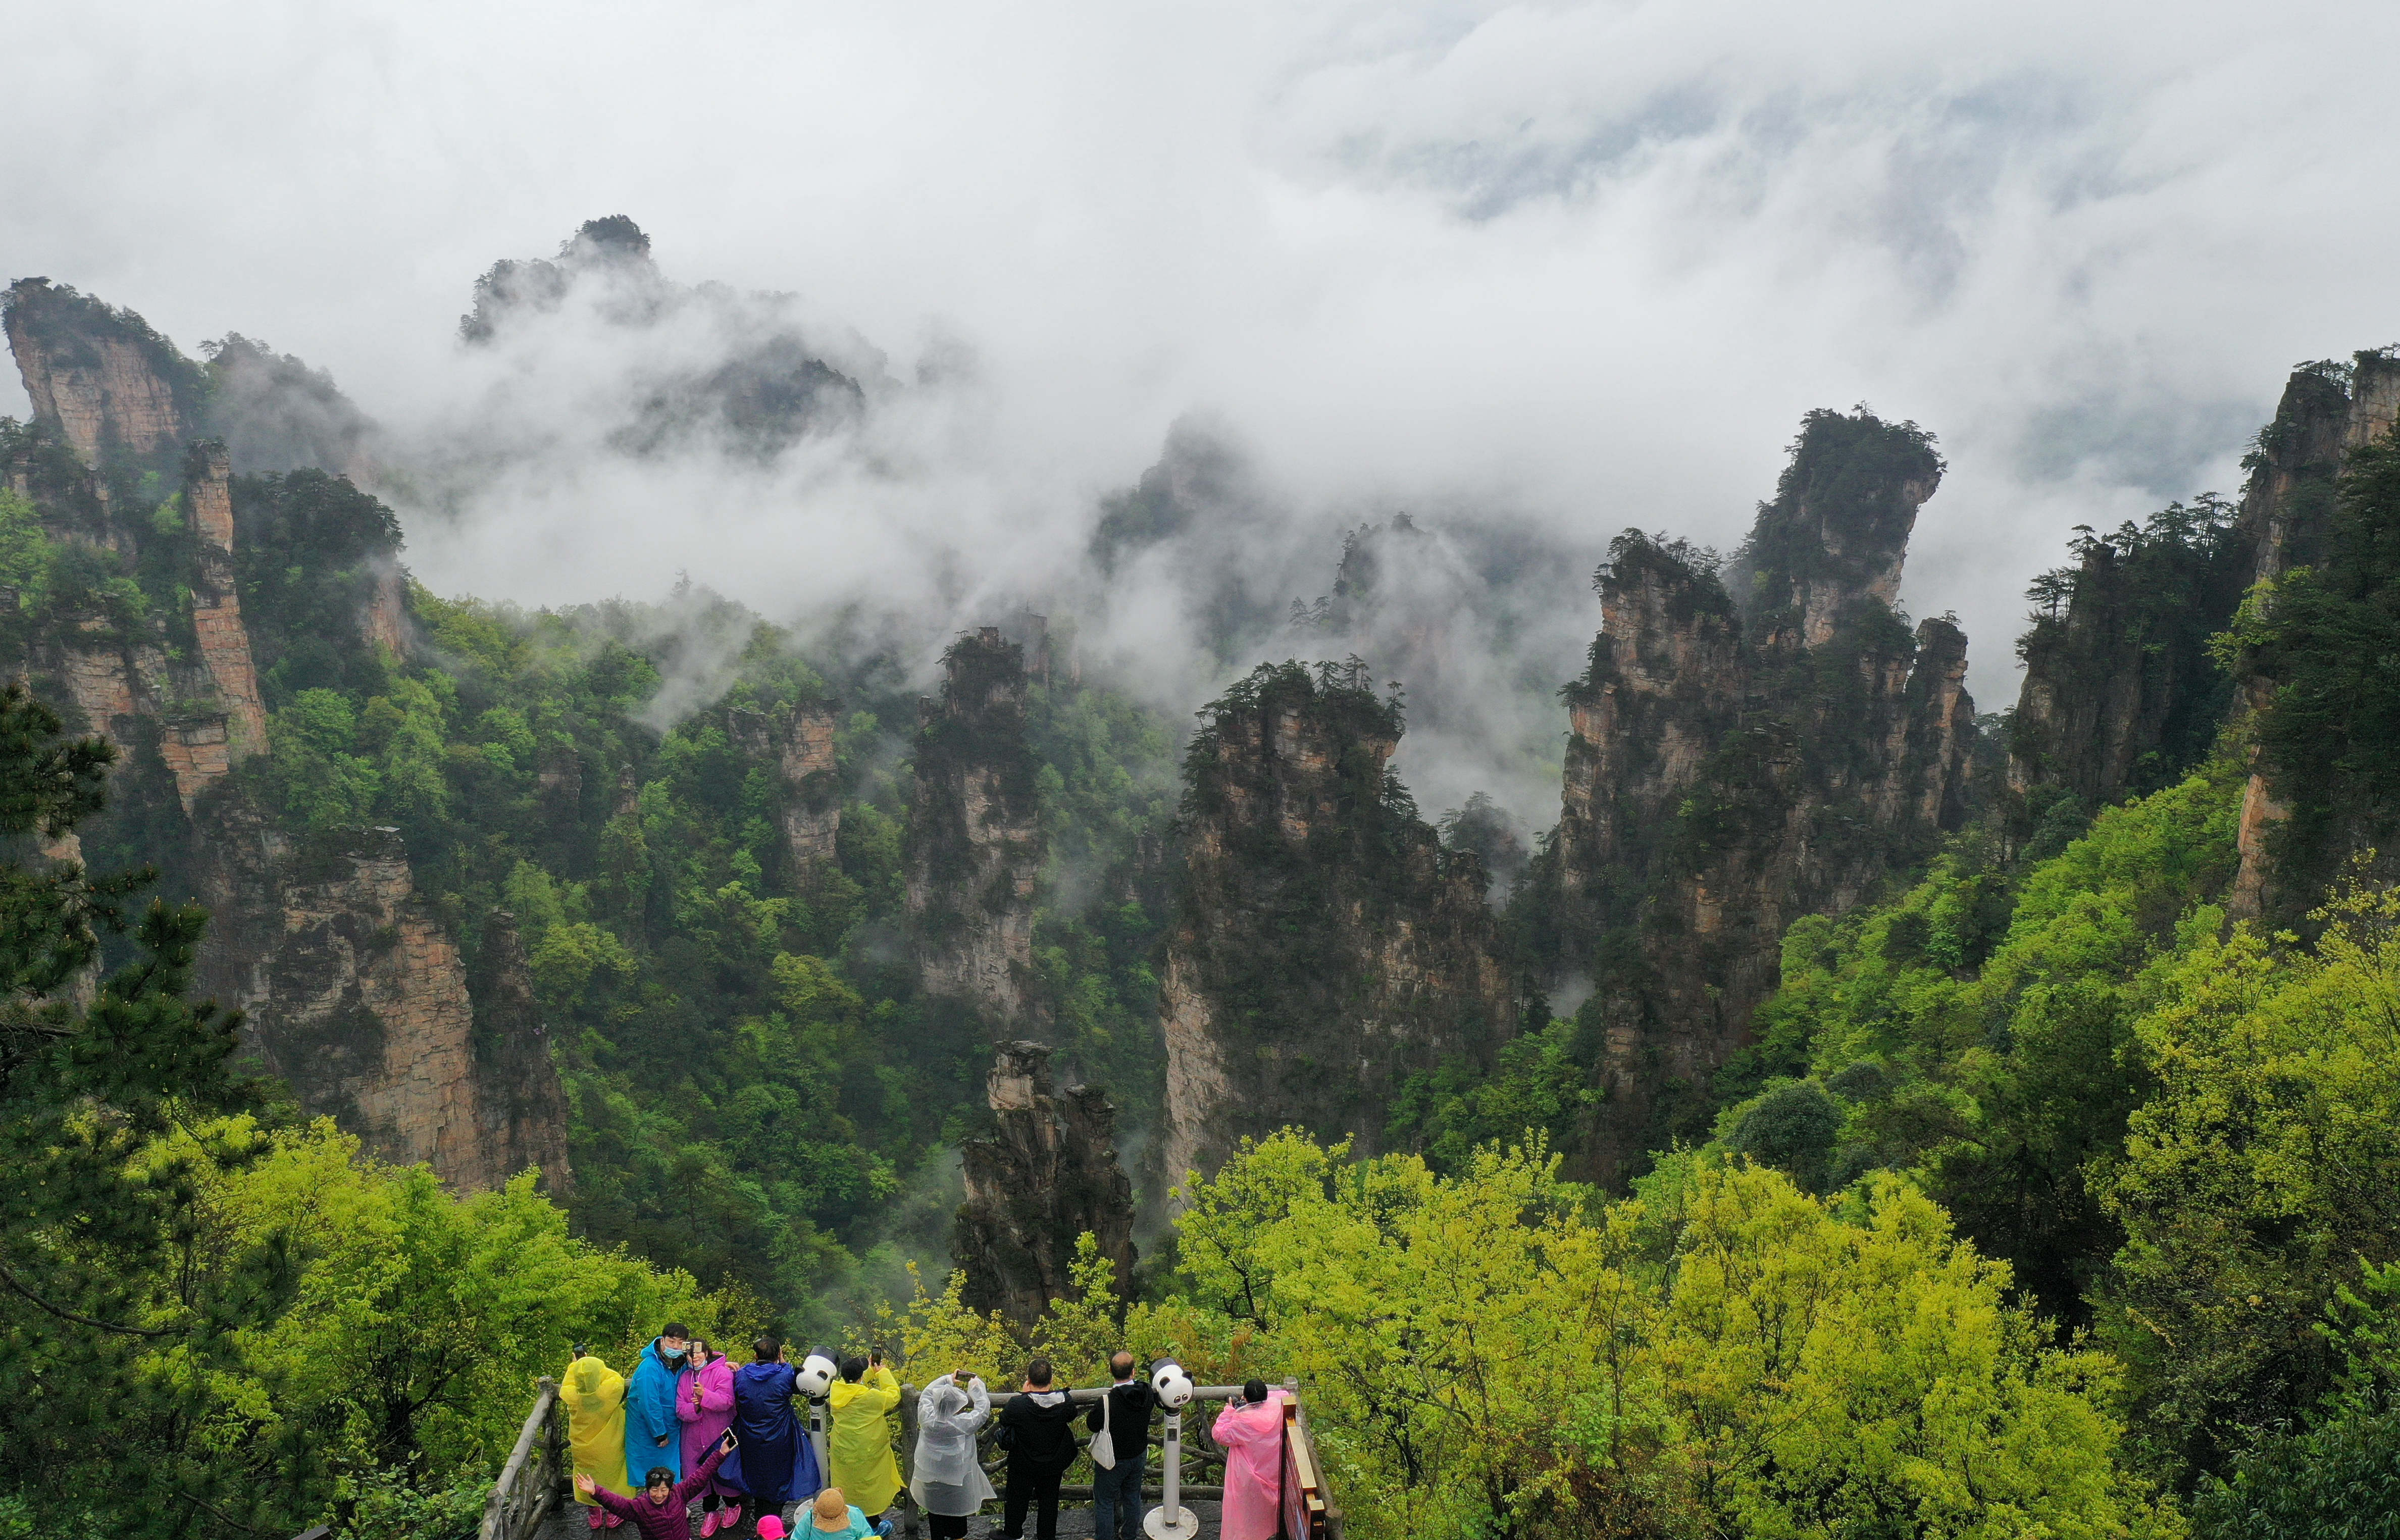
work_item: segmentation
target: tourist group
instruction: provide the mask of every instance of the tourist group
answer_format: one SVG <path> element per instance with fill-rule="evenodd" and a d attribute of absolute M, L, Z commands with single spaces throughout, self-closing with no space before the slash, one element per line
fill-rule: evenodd
<path fill-rule="evenodd" d="M 691 1540 L 698 1506 L 698 1536 L 730 1535 L 749 1517 L 760 1540 L 892 1537 L 903 1486 L 889 1421 L 904 1389 L 880 1355 L 792 1364 L 785 1343 L 761 1336 L 741 1368 L 672 1322 L 642 1352 L 629 1378 L 579 1346 L 561 1382 L 579 1499 L 593 1530 L 631 1524 L 644 1540 Z M 1019 1540 L 1030 1512 L 1040 1540 L 1054 1540 L 1062 1477 L 1087 1446 L 1094 1464 L 1095 1533 L 1102 1540 L 1138 1540 L 1143 1531 L 1142 1484 L 1158 1402 L 1125 1351 L 1111 1360 L 1111 1383 L 1083 1411 L 1043 1358 L 1028 1364 L 1022 1388 L 997 1410 L 982 1380 L 962 1370 L 936 1379 L 919 1395 L 917 1441 L 908 1490 L 935 1540 L 964 1540 L 973 1516 L 996 1496 L 1002 1501 L 1002 1534 Z M 1284 1392 L 1254 1380 L 1219 1415 L 1210 1432 L 1227 1454 L 1220 1540 L 1271 1540 L 1276 1533 Z M 980 1459 L 978 1438 L 990 1424 L 1005 1459 L 1005 1496 L 995 1491 Z M 821 1400 L 828 1411 L 824 1468 L 804 1424 L 810 1405 Z M 800 1513 L 786 1528 L 785 1508 L 797 1504 Z"/>

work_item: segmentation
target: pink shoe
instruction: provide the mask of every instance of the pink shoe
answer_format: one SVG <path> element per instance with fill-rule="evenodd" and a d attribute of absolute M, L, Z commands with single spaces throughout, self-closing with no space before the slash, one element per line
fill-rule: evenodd
<path fill-rule="evenodd" d="M 721 1510 L 713 1509 L 704 1515 L 698 1534 L 704 1540 L 715 1533 L 718 1528 Z"/>

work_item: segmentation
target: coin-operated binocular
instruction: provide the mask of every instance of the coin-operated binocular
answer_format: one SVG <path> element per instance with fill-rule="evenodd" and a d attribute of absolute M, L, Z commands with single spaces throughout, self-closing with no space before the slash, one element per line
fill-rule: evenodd
<path fill-rule="evenodd" d="M 814 1449 L 820 1473 L 829 1470 L 826 1423 L 826 1397 L 839 1370 L 835 1359 L 822 1349 L 811 1349 L 797 1370 L 795 1392 L 805 1398 L 807 1434 Z"/>
<path fill-rule="evenodd" d="M 1163 1437 L 1163 1489 L 1161 1505 L 1145 1515 L 1144 1531 L 1150 1540 L 1197 1540 L 1200 1531 L 1198 1519 L 1191 1510 L 1180 1506 L 1180 1424 L 1182 1409 L 1192 1400 L 1195 1389 L 1187 1372 L 1172 1358 L 1161 1358 L 1153 1364 L 1148 1383 L 1165 1411 Z"/>

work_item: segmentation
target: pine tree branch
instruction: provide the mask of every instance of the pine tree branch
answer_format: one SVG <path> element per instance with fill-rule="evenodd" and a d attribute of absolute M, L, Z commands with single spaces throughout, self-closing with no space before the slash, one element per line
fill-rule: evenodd
<path fill-rule="evenodd" d="M 53 1304 L 43 1299 L 24 1284 L 4 1264 L 0 1264 L 0 1279 L 9 1289 L 44 1311 L 59 1318 L 116 1334 L 149 1338 L 175 1335 L 175 1329 L 142 1329 L 120 1326 L 96 1319 Z"/>
<path fill-rule="evenodd" d="M 243 1524 L 199 1498 L 176 1487 L 174 1495 L 214 1517 L 222 1522 L 246 1533 L 255 1534 L 263 1533 L 250 1526 Z"/>

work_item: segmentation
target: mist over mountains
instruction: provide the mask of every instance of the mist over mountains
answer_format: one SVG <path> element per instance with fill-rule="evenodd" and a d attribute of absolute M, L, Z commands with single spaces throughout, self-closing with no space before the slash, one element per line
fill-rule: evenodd
<path fill-rule="evenodd" d="M 660 595 L 660 578 L 708 572 L 770 618 L 837 647 L 887 653 L 914 679 L 958 630 L 1029 609 L 1073 621 L 1075 661 L 1167 711 L 1188 711 L 1259 658 L 1362 659 L 1407 697 L 1411 729 L 1403 764 L 1430 809 L 1457 808 L 1480 791 L 1530 828 L 1554 796 L 1564 720 L 1555 691 L 1578 666 L 1593 621 L 1589 575 L 1606 542 L 1593 530 L 1570 539 L 1525 511 L 1462 502 L 1387 509 L 1367 499 L 1312 504 L 1275 485 L 1227 426 L 1187 416 L 1131 484 L 1078 503 L 1046 503 L 1006 483 L 1006 450 L 991 441 L 989 385 L 964 354 L 924 361 L 905 379 L 865 340 L 793 296 L 679 281 L 661 269 L 639 225 L 622 214 L 589 222 L 548 257 L 498 260 L 475 283 L 449 369 L 455 395 L 435 417 L 390 427 L 373 420 L 323 372 L 238 334 L 216 345 L 211 421 L 245 466 L 348 472 L 400 511 L 413 572 L 436 588 L 536 604 Z M 723 689 L 732 658 L 700 645 L 651 708 L 659 728 Z"/>
<path fill-rule="evenodd" d="M 1119 1347 L 1208 1383 L 1294 1386 L 1284 1540 L 1772 1536 L 2259 1540 L 2400 1524 L 2400 350 L 2391 7 L 1537 2 L 492 8 L 104 1 L 13 19 L 0 248 L 0 1330 L 14 1346 L 0 1535 L 491 1540 L 580 1525 L 560 1456 L 622 1485 L 675 1441 L 589 1435 L 666 1335 L 880 1355 L 903 1381 L 1100 1382 Z M 912 1397 L 836 1427 L 833 1479 L 883 1437 L 907 1469 Z M 1243 1479 L 1198 1415 L 1180 1443 L 1186 1493 Z"/>

